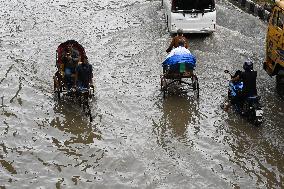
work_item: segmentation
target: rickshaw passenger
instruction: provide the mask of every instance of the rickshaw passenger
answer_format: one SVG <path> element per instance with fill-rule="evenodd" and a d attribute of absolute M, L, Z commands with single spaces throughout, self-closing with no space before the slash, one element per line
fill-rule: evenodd
<path fill-rule="evenodd" d="M 73 47 L 72 43 L 68 43 L 67 46 L 66 50 L 63 52 L 62 57 L 62 61 L 64 65 L 64 66 L 65 79 L 67 88 L 68 92 L 75 84 L 73 80 L 72 82 L 72 74 L 75 74 L 75 69 L 78 63 L 79 57 L 79 52 L 73 48 Z"/>
<path fill-rule="evenodd" d="M 79 90 L 79 91 L 85 88 L 85 89 L 89 89 L 90 85 L 92 85 L 93 71 L 92 65 L 90 63 L 89 65 L 88 59 L 86 56 L 83 61 L 84 62 L 79 63 L 78 67 L 77 65 L 75 72 L 76 71 L 75 81 Z"/>
<path fill-rule="evenodd" d="M 183 40 L 184 42 L 184 46 L 187 50 L 189 47 L 188 41 L 183 35 L 183 31 L 182 29 L 178 29 L 177 32 L 177 36 L 173 37 L 173 38 L 171 42 L 169 47 L 167 48 L 166 52 L 168 53 L 174 48 L 176 48 L 180 45 L 178 44 L 180 40 Z"/>

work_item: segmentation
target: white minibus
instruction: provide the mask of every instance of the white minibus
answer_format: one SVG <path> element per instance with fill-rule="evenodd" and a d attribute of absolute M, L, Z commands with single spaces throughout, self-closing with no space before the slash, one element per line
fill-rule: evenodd
<path fill-rule="evenodd" d="M 213 33 L 216 29 L 216 15 L 215 0 L 162 0 L 162 3 L 165 9 L 165 14 L 167 23 L 168 31 L 171 33 L 176 33 L 178 29 L 183 29 L 183 33 Z"/>

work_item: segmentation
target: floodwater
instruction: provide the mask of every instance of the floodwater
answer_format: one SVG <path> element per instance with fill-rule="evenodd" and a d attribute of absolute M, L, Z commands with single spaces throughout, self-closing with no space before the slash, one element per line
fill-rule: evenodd
<path fill-rule="evenodd" d="M 0 137 L 0 188 L 150 188 L 280 188 L 284 186 L 284 123 L 284 104 L 275 91 L 275 78 L 270 78 L 262 69 L 266 24 L 257 18 L 242 11 L 226 0 L 217 1 L 217 30 L 212 36 L 196 35 L 189 35 L 190 49 L 197 57 L 198 63 L 196 71 L 200 84 L 200 97 L 198 101 L 191 93 L 170 95 L 164 100 L 160 90 L 161 63 L 166 55 L 165 51 L 170 40 L 170 36 L 167 32 L 161 1 L 137 0 L 84 0 L 80 1 L 66 0 L 34 1 L 14 0 L 2 1 L 0 17 Z M 95 80 L 95 96 L 92 102 L 93 122 L 89 122 L 75 102 L 68 100 L 59 101 L 54 98 L 52 77 L 56 70 L 55 63 L 55 51 L 58 45 L 69 39 L 74 39 L 84 46 L 88 57 L 94 68 Z M 255 127 L 231 111 L 225 113 L 219 106 L 226 100 L 228 77 L 223 71 L 241 69 L 242 62 L 250 57 L 255 63 L 255 68 L 258 72 L 258 89 L 263 106 L 265 122 L 259 127 Z"/>

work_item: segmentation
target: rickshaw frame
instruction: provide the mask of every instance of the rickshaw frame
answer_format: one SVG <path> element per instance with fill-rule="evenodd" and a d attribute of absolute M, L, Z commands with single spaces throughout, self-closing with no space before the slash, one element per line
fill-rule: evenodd
<path fill-rule="evenodd" d="M 165 98 L 167 93 L 169 92 L 169 87 L 170 87 L 177 84 L 179 85 L 183 84 L 187 85 L 189 89 L 191 89 L 196 92 L 196 95 L 198 99 L 199 97 L 199 85 L 198 78 L 194 73 L 193 75 L 193 70 L 189 72 L 183 72 L 169 73 L 169 69 L 167 69 L 163 68 L 163 73 L 160 77 L 161 81 L 161 90 L 163 93 L 163 98 Z M 191 81 L 187 81 L 183 79 L 191 79 Z"/>

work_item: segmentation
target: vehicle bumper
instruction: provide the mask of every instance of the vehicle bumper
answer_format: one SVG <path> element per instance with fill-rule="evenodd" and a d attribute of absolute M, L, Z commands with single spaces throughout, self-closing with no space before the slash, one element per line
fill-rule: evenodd
<path fill-rule="evenodd" d="M 180 27 L 181 28 L 183 29 L 183 33 L 212 33 L 216 31 L 216 24 L 213 24 L 208 27 L 198 28 L 191 28 L 178 24 L 172 23 L 170 29 L 169 28 L 170 33 L 177 33 L 177 31 Z"/>

